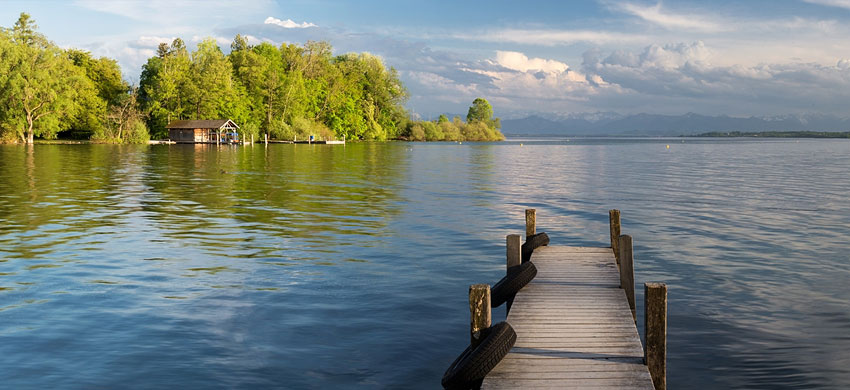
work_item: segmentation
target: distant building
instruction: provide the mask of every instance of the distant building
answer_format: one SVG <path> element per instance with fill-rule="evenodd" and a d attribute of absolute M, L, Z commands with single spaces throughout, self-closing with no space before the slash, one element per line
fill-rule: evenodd
<path fill-rule="evenodd" d="M 226 119 L 220 119 L 216 120 L 177 120 L 173 121 L 166 126 L 169 132 L 169 138 L 173 141 L 180 143 L 236 143 L 240 142 L 238 133 L 239 127 L 232 120 Z"/>

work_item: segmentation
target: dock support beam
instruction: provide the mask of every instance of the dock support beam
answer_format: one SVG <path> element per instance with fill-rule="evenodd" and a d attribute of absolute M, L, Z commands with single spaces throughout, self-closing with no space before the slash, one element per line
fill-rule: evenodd
<path fill-rule="evenodd" d="M 482 331 L 491 326 L 491 305 L 490 286 L 486 284 L 476 284 L 469 287 L 469 304 L 471 316 L 470 326 L 471 346 L 477 346 L 483 339 Z"/>
<path fill-rule="evenodd" d="M 611 244 L 618 266 L 620 263 L 620 254 L 618 248 L 618 243 L 619 237 L 621 233 L 621 227 L 620 210 L 614 209 L 609 210 L 609 218 L 610 236 Z"/>
<path fill-rule="evenodd" d="M 510 274 L 521 265 L 521 235 L 517 234 L 506 235 L 506 274 Z M 509 313 L 513 301 L 513 297 L 506 302 L 506 313 Z"/>
<path fill-rule="evenodd" d="M 625 292 L 634 320 L 636 321 L 635 304 L 634 268 L 633 261 L 633 256 L 632 237 L 629 235 L 619 235 L 618 244 L 620 256 L 620 264 L 619 268 L 620 274 L 620 281 L 621 287 Z"/>
<path fill-rule="evenodd" d="M 526 231 L 526 241 L 528 237 L 534 235 L 536 232 L 536 209 L 525 209 Z"/>
<path fill-rule="evenodd" d="M 656 390 L 666 390 L 666 345 L 667 323 L 667 288 L 666 284 L 660 283 L 645 283 L 645 336 L 646 340 L 645 351 L 645 362 L 652 378 L 654 386 Z"/>

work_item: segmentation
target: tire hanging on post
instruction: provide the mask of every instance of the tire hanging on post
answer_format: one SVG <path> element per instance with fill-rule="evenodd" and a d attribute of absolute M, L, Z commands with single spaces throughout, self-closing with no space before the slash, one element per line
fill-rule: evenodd
<path fill-rule="evenodd" d="M 534 250 L 542 246 L 547 246 L 550 241 L 548 234 L 544 232 L 541 232 L 528 237 L 527 237 L 526 241 L 521 248 L 522 264 L 529 261 Z"/>
<path fill-rule="evenodd" d="M 516 334 L 512 327 L 506 322 L 501 322 L 483 331 L 484 335 L 481 342 L 476 347 L 470 346 L 466 348 L 456 360 L 452 363 L 443 376 L 441 383 L 446 390 L 466 390 L 471 388 L 485 377 L 507 354 L 516 342 Z"/>
<path fill-rule="evenodd" d="M 516 271 L 511 272 L 494 285 L 491 290 L 491 307 L 495 308 L 501 305 L 511 298 L 533 279 L 537 274 L 536 266 L 531 262 L 526 262 L 519 266 Z"/>

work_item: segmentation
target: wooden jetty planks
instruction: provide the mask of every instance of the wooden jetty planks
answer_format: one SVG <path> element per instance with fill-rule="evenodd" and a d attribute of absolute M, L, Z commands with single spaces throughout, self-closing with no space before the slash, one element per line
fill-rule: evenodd
<path fill-rule="evenodd" d="M 554 389 L 655 389 L 644 359 L 644 353 L 625 291 L 620 288 L 621 279 L 612 248 L 548 246 L 535 249 L 531 259 L 539 271 L 535 279 L 519 292 L 513 302 L 507 320 L 517 332 L 517 341 L 510 353 L 486 376 L 481 389 L 549 388 Z"/>

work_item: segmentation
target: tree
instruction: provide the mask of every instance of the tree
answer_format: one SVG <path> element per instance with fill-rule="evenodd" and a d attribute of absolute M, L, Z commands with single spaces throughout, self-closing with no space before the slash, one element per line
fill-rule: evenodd
<path fill-rule="evenodd" d="M 128 142 L 139 142 L 146 141 L 149 137 L 148 132 L 143 120 L 143 113 L 139 110 L 138 99 L 138 88 L 131 88 L 130 93 L 123 94 L 117 103 L 110 106 L 106 116 L 107 124 L 103 132 L 94 134 L 92 138 L 106 141 L 123 143 Z"/>
<path fill-rule="evenodd" d="M 476 98 L 473 102 L 471 107 L 469 107 L 467 118 L 467 123 L 477 122 L 481 122 L 490 123 L 492 119 L 493 113 L 492 107 L 486 99 L 480 98 Z"/>
<path fill-rule="evenodd" d="M 209 38 L 199 43 L 196 51 L 192 53 L 192 60 L 190 68 L 190 80 L 187 97 L 192 107 L 194 119 L 206 119 L 217 118 L 221 116 L 223 106 L 234 97 L 235 90 L 232 80 L 232 68 L 230 63 L 221 51 L 215 39 Z"/>
<path fill-rule="evenodd" d="M 89 52 L 75 49 L 69 49 L 65 51 L 68 57 L 76 67 L 82 70 L 94 86 L 96 94 L 81 96 L 79 103 L 81 108 L 71 126 L 75 134 L 84 134 L 88 136 L 96 136 L 104 132 L 107 125 L 106 120 L 107 112 L 114 106 L 122 103 L 131 87 L 124 81 L 117 61 L 105 57 L 93 58 Z"/>
<path fill-rule="evenodd" d="M 37 27 L 28 14 L 22 13 L 14 26 L 3 40 L 12 39 L 6 42 L 0 68 L 5 68 L 0 84 L 0 99 L 3 103 L 2 127 L 14 132 L 24 143 L 32 143 L 35 135 L 51 138 L 61 129 L 66 127 L 80 108 L 79 101 L 94 93 L 94 88 L 83 72 L 72 63 L 62 51 L 37 32 Z"/>
<path fill-rule="evenodd" d="M 170 46 L 161 44 L 157 51 L 158 56 L 149 59 L 144 66 L 140 82 L 141 91 L 139 95 L 144 110 L 149 116 L 148 124 L 155 136 L 166 136 L 165 127 L 173 119 L 183 119 L 188 116 L 189 108 L 187 103 L 191 87 L 190 70 L 191 60 L 183 42 L 180 38 L 175 38 Z"/>

